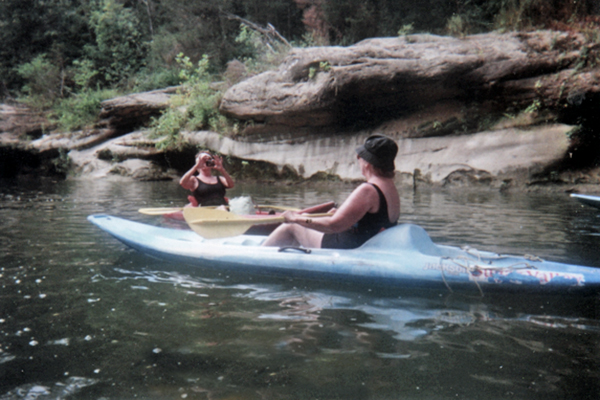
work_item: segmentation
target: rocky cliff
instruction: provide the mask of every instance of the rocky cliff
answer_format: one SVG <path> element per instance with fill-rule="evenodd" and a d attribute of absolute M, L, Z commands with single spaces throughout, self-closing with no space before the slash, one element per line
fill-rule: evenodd
<path fill-rule="evenodd" d="M 598 183 L 597 157 L 600 93 L 599 45 L 578 34 L 550 31 L 522 33 L 491 33 L 460 38 L 425 35 L 370 39 L 348 47 L 322 47 L 293 49 L 278 68 L 250 78 L 229 88 L 220 103 L 220 112 L 246 127 L 235 135 L 210 132 L 181 132 L 188 144 L 214 150 L 228 156 L 230 166 L 239 177 L 251 177 L 251 170 L 270 171 L 270 177 L 305 179 L 317 176 L 344 179 L 357 179 L 361 177 L 355 163 L 354 148 L 371 133 L 383 133 L 397 139 L 400 149 L 396 162 L 399 181 L 410 184 L 485 185 L 502 188 L 527 184 L 554 182 L 573 184 Z M 192 164 L 193 153 L 175 154 L 158 151 L 144 129 L 150 118 L 168 106 L 173 87 L 164 90 L 122 97 L 104 102 L 99 122 L 93 130 L 66 134 L 48 133 L 24 144 L 10 126 L 8 105 L 0 111 L 3 148 L 54 158 L 67 154 L 75 176 L 97 178 L 115 174 L 138 179 L 170 179 Z"/>

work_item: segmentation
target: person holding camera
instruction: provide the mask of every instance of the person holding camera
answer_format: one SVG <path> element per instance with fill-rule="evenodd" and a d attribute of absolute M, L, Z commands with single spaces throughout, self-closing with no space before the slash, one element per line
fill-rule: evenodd
<path fill-rule="evenodd" d="M 183 188 L 192 192 L 188 198 L 191 206 L 214 206 L 227 205 L 228 202 L 225 196 L 226 190 L 234 187 L 234 182 L 223 166 L 221 156 L 212 156 L 208 151 L 202 151 L 196 155 L 196 163 L 180 180 L 180 184 Z M 213 169 L 220 173 L 220 176 L 213 174 Z"/>

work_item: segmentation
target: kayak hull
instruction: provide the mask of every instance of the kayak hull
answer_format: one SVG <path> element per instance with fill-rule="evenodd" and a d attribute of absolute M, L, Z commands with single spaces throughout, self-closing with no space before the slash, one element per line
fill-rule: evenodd
<path fill-rule="evenodd" d="M 219 239 L 204 239 L 192 231 L 158 227 L 106 215 L 90 215 L 88 220 L 130 247 L 143 253 L 172 262 L 207 268 L 236 271 L 242 273 L 278 275 L 297 278 L 342 280 L 389 285 L 400 287 L 414 287 L 436 289 L 489 291 L 598 293 L 600 289 L 600 269 L 512 256 L 501 256 L 495 253 L 467 251 L 454 247 L 434 244 L 426 232 L 419 226 L 408 224 L 400 225 L 382 232 L 359 248 L 350 250 L 318 249 L 305 250 L 291 249 L 284 250 L 274 247 L 261 247 L 264 236 L 248 235 Z"/>

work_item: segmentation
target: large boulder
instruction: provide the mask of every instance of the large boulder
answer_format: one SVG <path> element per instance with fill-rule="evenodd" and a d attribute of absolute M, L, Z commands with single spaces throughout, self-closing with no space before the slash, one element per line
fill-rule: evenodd
<path fill-rule="evenodd" d="M 4 144 L 20 145 L 23 139 L 30 138 L 37 138 L 41 136 L 45 130 L 52 128 L 48 121 L 42 113 L 34 112 L 30 108 L 23 105 L 0 104 L 0 142 Z"/>
<path fill-rule="evenodd" d="M 337 130 L 359 126 L 375 126 L 385 121 L 409 117 L 424 110 L 450 104 L 455 108 L 477 103 L 480 116 L 471 114 L 471 118 L 488 115 L 491 108 L 499 114 L 505 113 L 508 108 L 524 108 L 538 101 L 540 107 L 558 106 L 567 107 L 600 92 L 600 69 L 586 70 L 581 69 L 595 44 L 588 42 L 582 35 L 551 31 L 524 32 L 488 33 L 461 38 L 424 35 L 369 39 L 348 47 L 318 47 L 293 49 L 277 69 L 253 77 L 230 88 L 224 95 L 220 107 L 222 113 L 235 118 L 254 122 L 252 130 L 265 132 Z M 408 129 L 403 134 L 421 134 L 419 129 Z"/>
<path fill-rule="evenodd" d="M 125 133 L 129 132 L 137 128 L 148 125 L 152 117 L 160 116 L 161 112 L 165 109 L 169 107 L 171 96 L 177 93 L 180 87 L 169 87 L 169 88 L 117 97 L 117 98 L 106 100 L 101 103 L 101 109 L 99 115 L 100 121 L 99 125 L 103 125 L 115 130 Z"/>

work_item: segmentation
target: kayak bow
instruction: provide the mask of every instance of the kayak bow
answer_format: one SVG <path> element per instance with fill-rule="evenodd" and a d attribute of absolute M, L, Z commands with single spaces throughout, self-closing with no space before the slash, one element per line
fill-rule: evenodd
<path fill-rule="evenodd" d="M 587 195 L 577 194 L 571 194 L 570 196 L 576 199 L 581 203 L 590 206 L 598 208 L 600 208 L 600 197 L 598 196 Z"/>

